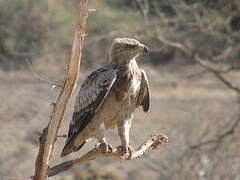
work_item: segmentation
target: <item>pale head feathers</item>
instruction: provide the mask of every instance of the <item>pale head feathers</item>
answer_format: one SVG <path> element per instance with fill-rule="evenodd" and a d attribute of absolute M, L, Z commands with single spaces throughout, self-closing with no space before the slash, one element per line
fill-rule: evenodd
<path fill-rule="evenodd" d="M 129 38 L 116 38 L 113 42 L 111 49 L 110 56 L 110 62 L 115 65 L 127 64 L 128 63 L 133 59 L 134 59 L 141 54 L 148 51 L 148 49 L 146 46 L 135 39 Z"/>

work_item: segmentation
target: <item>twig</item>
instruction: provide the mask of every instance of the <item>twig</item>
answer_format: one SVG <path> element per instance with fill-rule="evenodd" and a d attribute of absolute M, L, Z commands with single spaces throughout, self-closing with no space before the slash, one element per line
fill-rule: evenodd
<path fill-rule="evenodd" d="M 63 135 L 57 135 L 57 138 L 67 138 L 67 135 L 65 134 L 61 134 Z"/>
<path fill-rule="evenodd" d="M 226 66 L 221 65 L 219 66 L 215 64 L 210 63 L 210 62 L 203 59 L 197 54 L 194 53 L 189 49 L 183 45 L 181 43 L 168 41 L 160 38 L 158 38 L 158 40 L 165 44 L 169 46 L 174 47 L 180 50 L 190 57 L 193 60 L 204 68 L 213 73 L 215 76 L 216 77 L 228 87 L 232 90 L 239 94 L 240 94 L 240 88 L 237 87 L 232 84 L 221 75 L 220 73 L 224 73 L 229 71 L 232 67 Z"/>
<path fill-rule="evenodd" d="M 232 84 L 221 75 L 217 72 L 216 71 L 212 71 L 213 74 L 221 81 L 228 87 L 233 90 L 237 93 L 240 94 L 240 88 L 237 87 Z"/>
<path fill-rule="evenodd" d="M 216 78 L 217 78 L 223 83 L 230 89 L 237 93 L 238 99 L 238 105 L 240 101 L 239 99 L 240 93 L 240 88 L 239 88 L 235 86 L 219 73 L 225 73 L 233 69 L 233 67 L 221 66 L 217 66 L 203 59 L 199 56 L 183 45 L 181 43 L 168 41 L 160 38 L 158 38 L 158 40 L 167 45 L 178 49 L 185 53 L 187 55 L 193 60 L 200 65 L 205 69 L 214 74 Z M 229 129 L 215 138 L 210 139 L 190 146 L 183 154 L 181 159 L 183 159 L 187 154 L 193 150 L 200 148 L 207 145 L 215 143 L 218 144 L 222 141 L 227 137 L 235 132 L 236 128 L 240 123 L 240 116 L 239 114 L 236 120 Z"/>
<path fill-rule="evenodd" d="M 190 79 L 204 75 L 207 73 L 209 73 L 209 71 L 204 69 L 203 71 L 196 73 L 188 75 L 185 77 Z"/>
<path fill-rule="evenodd" d="M 192 149 L 196 149 L 201 147 L 207 145 L 214 143 L 220 144 L 218 143 L 220 143 L 227 137 L 232 134 L 234 134 L 237 128 L 240 123 L 240 115 L 239 112 L 236 119 L 230 127 L 224 132 L 214 139 L 207 140 L 194 145 L 190 145 L 191 150 Z M 237 96 L 237 100 L 238 110 L 240 110 L 240 98 L 238 94 Z"/>
<path fill-rule="evenodd" d="M 74 36 L 72 48 L 71 58 L 70 60 L 67 74 L 65 78 L 63 88 L 62 88 L 55 105 L 48 126 L 44 130 L 40 138 L 40 145 L 38 154 L 36 159 L 35 166 L 35 173 L 34 180 L 47 180 L 48 176 L 48 173 L 50 165 L 50 160 L 57 137 L 57 134 L 59 130 L 60 125 L 64 115 L 66 107 L 68 103 L 76 82 L 77 82 L 78 75 L 80 70 L 81 53 L 83 46 L 84 38 L 86 34 L 85 29 L 86 20 L 88 15 L 88 0 L 80 0 L 80 12 L 77 25 Z"/>
<path fill-rule="evenodd" d="M 211 144 L 218 144 L 222 142 L 225 138 L 232 134 L 234 134 L 235 131 L 237 127 L 240 123 L 240 117 L 238 117 L 228 130 L 221 134 L 217 137 L 214 139 L 207 140 L 193 145 L 190 145 L 190 149 L 197 149 L 204 146 Z"/>
<path fill-rule="evenodd" d="M 40 75 L 35 71 L 34 70 L 28 59 L 26 59 L 26 61 L 28 65 L 28 66 L 31 71 L 35 76 L 36 78 L 49 84 L 50 86 L 51 84 L 51 88 L 50 90 L 57 88 L 55 87 L 62 88 L 62 85 L 56 82 L 54 82 L 47 78 Z"/>
<path fill-rule="evenodd" d="M 219 146 L 223 140 L 231 135 L 232 135 L 236 132 L 238 127 L 240 124 L 240 113 L 239 115 L 240 109 L 240 97 L 238 93 L 237 95 L 237 100 L 238 112 L 237 116 L 235 120 L 230 127 L 226 128 L 228 129 L 224 131 L 224 132 L 219 135 L 215 135 L 217 136 L 214 138 L 209 139 L 204 141 L 201 141 L 198 143 L 190 145 L 188 145 L 187 149 L 183 152 L 179 160 L 179 161 L 182 165 L 179 167 L 177 171 L 175 171 L 175 174 L 177 174 L 181 171 L 184 166 L 184 162 L 183 159 L 188 158 L 190 157 L 190 153 L 191 155 L 194 151 L 198 150 L 203 147 L 209 145 L 215 145 Z"/>
<path fill-rule="evenodd" d="M 122 155 L 120 150 L 118 147 L 114 148 L 112 152 L 110 152 L 104 153 L 95 148 L 90 151 L 81 157 L 73 160 L 63 162 L 53 167 L 49 170 L 49 177 L 52 176 L 54 176 L 62 172 L 66 171 L 71 168 L 75 166 L 77 166 L 86 162 L 93 160 L 97 158 L 102 158 L 111 157 L 116 158 L 119 160 L 133 160 L 141 157 L 145 154 L 151 149 L 155 149 L 160 145 L 168 143 L 168 139 L 166 136 L 162 135 L 153 135 L 151 138 L 138 147 L 138 149 L 134 152 L 133 153 L 129 159 L 128 159 L 123 156 Z"/>
<path fill-rule="evenodd" d="M 215 144 L 218 145 L 227 137 L 234 134 L 238 127 L 240 123 L 240 114 L 238 114 L 236 119 L 230 127 L 222 133 L 216 137 L 211 139 L 200 142 L 189 146 L 183 153 L 180 159 L 180 162 L 183 162 L 183 160 L 188 154 L 194 152 L 192 151 L 197 150 L 203 147 L 211 144 Z M 240 110 L 240 98 L 238 94 L 237 93 L 237 97 L 238 113 Z M 182 168 L 178 169 L 181 170 L 181 169 Z"/>

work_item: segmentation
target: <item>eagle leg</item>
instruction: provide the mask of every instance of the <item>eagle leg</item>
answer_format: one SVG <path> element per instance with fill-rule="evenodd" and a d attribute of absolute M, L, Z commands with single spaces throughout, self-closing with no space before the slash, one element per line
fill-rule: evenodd
<path fill-rule="evenodd" d="M 134 150 L 129 144 L 129 133 L 131 125 L 132 115 L 131 116 L 129 119 L 125 120 L 118 124 L 118 132 L 121 142 L 121 146 L 118 146 L 118 150 L 121 152 L 122 156 L 125 156 L 127 160 L 128 159 L 131 159 L 132 153 L 133 155 Z"/>
<path fill-rule="evenodd" d="M 105 137 L 104 137 L 100 139 L 99 142 L 98 144 L 97 142 L 96 149 L 103 153 L 109 153 L 113 152 L 113 148 L 111 144 L 107 143 Z"/>
<path fill-rule="evenodd" d="M 98 140 L 98 142 L 96 146 L 96 149 L 100 150 L 99 151 L 104 153 L 113 152 L 113 148 L 111 144 L 110 146 L 109 142 L 108 144 L 105 137 L 105 130 L 106 130 L 105 126 L 104 121 L 101 121 L 99 125 L 98 132 L 96 137 Z"/>

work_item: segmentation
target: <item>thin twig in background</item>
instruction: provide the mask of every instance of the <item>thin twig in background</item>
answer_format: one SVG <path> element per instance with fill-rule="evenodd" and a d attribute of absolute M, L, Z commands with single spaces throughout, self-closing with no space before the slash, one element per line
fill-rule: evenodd
<path fill-rule="evenodd" d="M 217 144 L 221 143 L 224 139 L 230 135 L 234 134 L 234 133 L 236 129 L 240 123 L 240 116 L 238 117 L 237 117 L 233 124 L 224 132 L 215 138 L 213 139 L 208 140 L 192 145 L 190 145 L 190 147 L 192 150 L 195 149 L 211 144 L 215 143 Z"/>
<path fill-rule="evenodd" d="M 239 88 L 235 86 L 219 73 L 223 73 L 229 71 L 232 67 L 221 65 L 214 64 L 202 58 L 197 54 L 194 53 L 188 48 L 182 44 L 181 43 L 168 41 L 161 38 L 158 38 L 158 40 L 167 45 L 178 49 L 185 53 L 187 55 L 198 64 L 215 75 L 215 77 L 219 79 L 222 82 L 229 88 L 237 93 L 240 93 L 240 88 Z"/>
<path fill-rule="evenodd" d="M 38 74 L 33 68 L 31 64 L 27 58 L 26 61 L 28 65 L 29 68 L 36 78 L 42 81 L 47 83 L 51 86 L 51 90 L 57 88 L 62 88 L 62 85 L 58 83 L 53 81 L 46 77 L 44 77 Z"/>
<path fill-rule="evenodd" d="M 240 88 L 235 86 L 224 77 L 221 73 L 225 73 L 231 71 L 232 67 L 221 65 L 215 66 L 217 65 L 213 64 L 209 61 L 202 58 L 197 54 L 194 53 L 188 48 L 182 44 L 177 42 L 173 42 L 158 38 L 158 40 L 162 42 L 164 44 L 174 48 L 178 49 L 183 52 L 187 55 L 198 64 L 204 68 L 206 70 L 211 73 L 231 90 L 235 92 L 237 97 L 237 101 L 238 109 L 240 109 L 240 97 L 239 99 L 240 93 Z M 189 146 L 183 153 L 180 159 L 180 162 L 183 162 L 183 160 L 188 154 L 193 152 L 193 151 L 208 145 L 211 144 L 215 144 L 219 145 L 225 138 L 235 133 L 236 129 L 240 123 L 240 115 L 238 112 L 236 120 L 232 123 L 232 124 L 227 130 L 223 130 L 223 132 L 219 135 L 208 140 L 203 141 Z M 180 170 L 182 169 L 182 165 L 179 169 Z"/>
<path fill-rule="evenodd" d="M 235 119 L 231 126 L 230 127 L 215 138 L 213 139 L 208 140 L 192 145 L 190 145 L 191 150 L 192 149 L 196 149 L 201 147 L 207 145 L 214 143 L 218 144 L 222 142 L 224 139 L 230 135 L 234 134 L 237 128 L 240 123 L 240 115 L 238 112 L 237 117 L 233 118 Z M 240 98 L 238 93 L 237 95 L 237 102 L 238 110 L 240 113 Z M 232 119 L 230 123 L 233 121 Z"/>

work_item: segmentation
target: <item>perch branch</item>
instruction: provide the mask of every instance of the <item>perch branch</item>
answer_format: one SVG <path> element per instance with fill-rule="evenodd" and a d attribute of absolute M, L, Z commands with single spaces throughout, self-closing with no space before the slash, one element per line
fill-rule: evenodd
<path fill-rule="evenodd" d="M 67 74 L 64 81 L 63 87 L 58 97 L 51 116 L 50 121 L 48 125 L 44 130 L 40 138 L 40 142 L 39 151 L 36 159 L 35 166 L 35 176 L 32 178 L 35 180 L 47 180 L 48 176 L 48 173 L 50 165 L 50 158 L 51 158 L 55 142 L 57 138 L 57 134 L 62 120 L 65 112 L 66 107 L 68 103 L 78 77 L 80 67 L 81 53 L 83 46 L 84 39 L 85 35 L 85 29 L 86 19 L 88 15 L 88 0 L 80 0 L 80 11 L 78 20 L 77 25 L 74 36 L 70 61 Z"/>
<path fill-rule="evenodd" d="M 111 157 L 116 158 L 120 160 L 133 160 L 141 157 L 145 154 L 151 149 L 156 149 L 159 145 L 164 144 L 166 144 L 168 142 L 168 138 L 166 136 L 160 135 L 153 135 L 151 138 L 146 141 L 141 145 L 137 148 L 137 150 L 133 152 L 133 154 L 128 158 L 123 157 L 120 150 L 118 147 L 114 148 L 112 152 L 110 152 L 104 153 L 95 148 L 90 151 L 81 157 L 73 160 L 63 162 L 53 167 L 49 170 L 49 177 L 52 176 L 54 176 L 69 169 L 73 167 L 98 158 L 102 158 Z"/>

